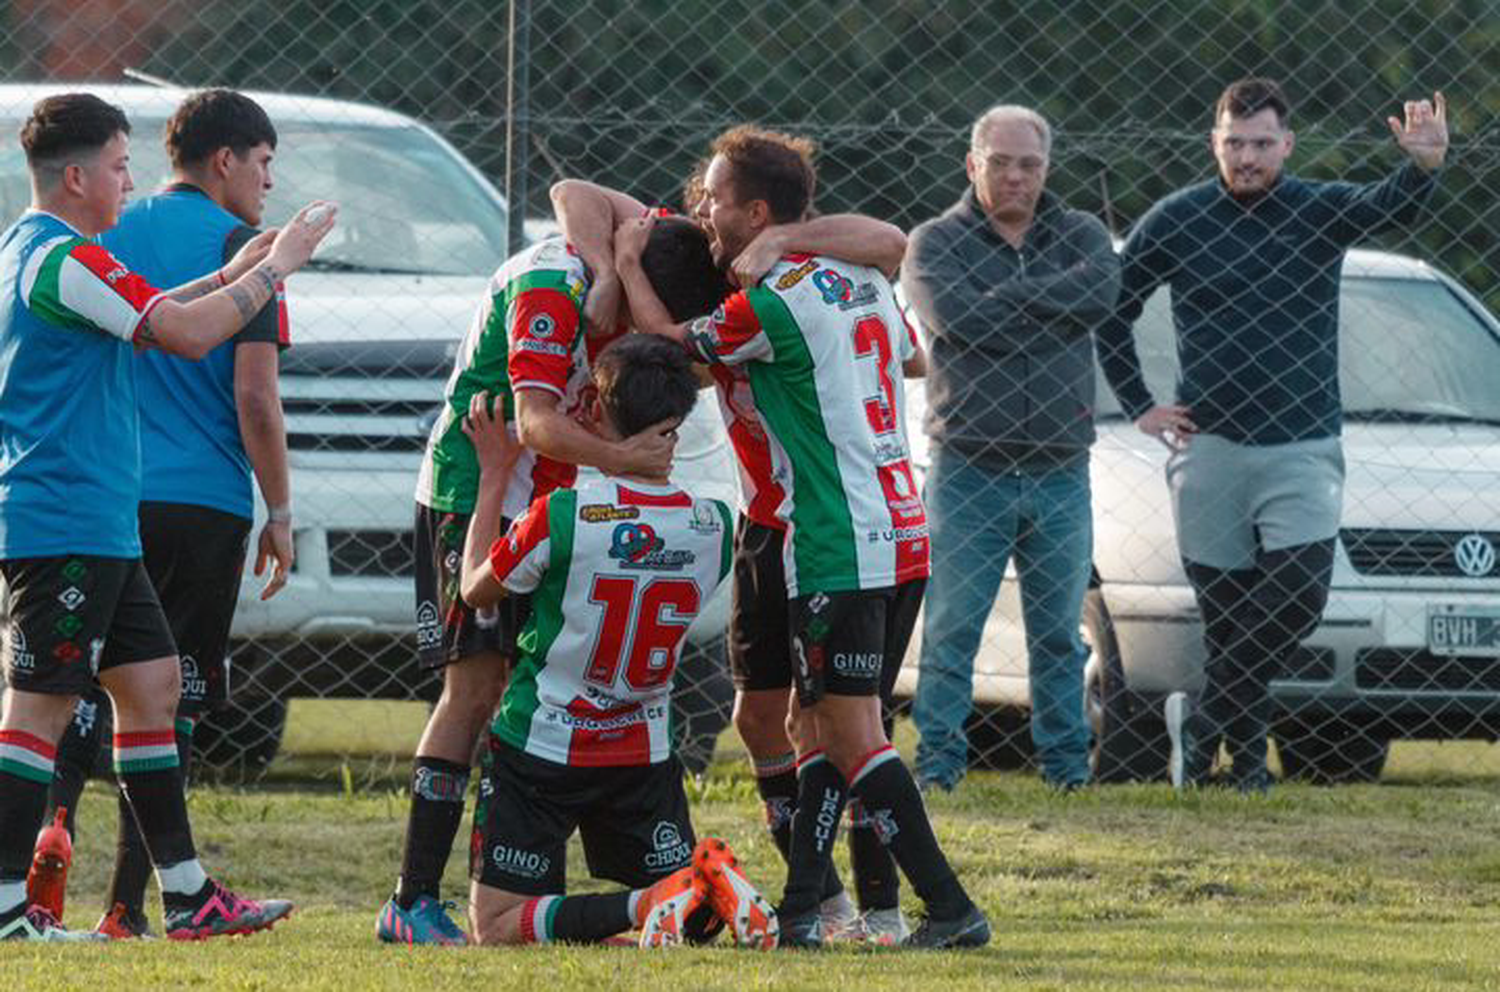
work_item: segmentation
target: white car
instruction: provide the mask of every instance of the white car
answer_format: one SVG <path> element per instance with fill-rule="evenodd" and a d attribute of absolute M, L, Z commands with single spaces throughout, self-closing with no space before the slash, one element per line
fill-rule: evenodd
<path fill-rule="evenodd" d="M 296 564 L 286 588 L 268 602 L 259 600 L 260 582 L 247 572 L 233 624 L 234 705 L 204 723 L 198 741 L 220 759 L 263 765 L 277 751 L 288 697 L 435 698 L 441 680 L 415 668 L 412 524 L 416 474 L 458 345 L 495 269 L 507 255 L 507 205 L 491 183 L 441 136 L 407 116 L 374 106 L 321 98 L 250 92 L 276 126 L 279 138 L 265 218 L 273 225 L 313 198 L 340 204 L 339 223 L 311 262 L 290 280 L 287 298 L 293 347 L 283 354 L 280 379 L 292 471 Z M 38 98 L 70 89 L 86 89 L 123 108 L 132 125 L 131 166 L 139 196 L 170 177 L 161 132 L 185 92 L 144 86 L 79 86 L 0 85 L 0 130 L 14 136 Z M 723 424 L 710 397 L 679 431 L 675 479 L 696 493 L 734 501 L 737 485 Z M 689 634 L 684 683 L 721 673 L 728 595 L 725 589 L 710 602 Z M 0 216 L 17 217 L 30 201 L 24 157 L 15 139 L 0 144 Z M 724 723 L 703 704 L 683 716 Z M 556 227 L 540 220 L 527 230 L 549 233 Z"/>
<path fill-rule="evenodd" d="M 1323 781 L 1373 780 L 1380 775 L 1391 739 L 1500 738 L 1500 341 L 1500 324 L 1475 297 L 1450 278 L 1419 260 L 1361 249 L 1347 257 L 1342 279 L 1340 356 L 1347 476 L 1332 592 L 1323 621 L 1273 685 L 1273 733 L 1283 773 Z M 1181 567 L 1163 471 L 1168 451 L 1126 420 L 1100 377 L 1097 409 L 1099 435 L 1091 460 L 1095 533 L 1094 582 L 1081 622 L 1093 653 L 1088 665 L 1086 700 L 1096 736 L 1097 773 L 1105 780 L 1162 776 L 1167 748 L 1160 703 L 1169 691 L 1201 687 L 1204 658 L 1200 618 Z M 1013 571 L 990 615 L 976 666 L 974 750 L 978 759 L 997 766 L 1017 766 L 1029 756 L 1027 662 Z M 1175 344 L 1165 289 L 1152 298 L 1134 331 L 1148 383 L 1159 401 L 1170 402 L 1176 373 Z M 922 385 L 908 388 L 909 427 L 917 463 L 926 468 L 926 439 L 921 430 Z M 920 648 L 913 645 L 897 687 L 901 699 L 914 693 Z"/>

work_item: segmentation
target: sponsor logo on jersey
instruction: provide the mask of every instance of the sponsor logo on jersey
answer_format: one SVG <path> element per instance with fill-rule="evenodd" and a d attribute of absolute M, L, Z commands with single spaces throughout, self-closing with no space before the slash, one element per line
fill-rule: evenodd
<path fill-rule="evenodd" d="M 920 523 L 910 526 L 899 527 L 882 530 L 871 530 L 868 534 L 868 543 L 887 542 L 901 543 L 925 540 L 928 536 L 929 530 L 927 523 Z"/>
<path fill-rule="evenodd" d="M 857 678 L 865 678 L 878 677 L 882 668 L 883 654 L 879 652 L 834 652 L 832 659 L 832 667 L 835 672 L 848 677 Z"/>
<path fill-rule="evenodd" d="M 683 839 L 677 825 L 667 821 L 658 821 L 652 833 L 652 845 L 654 850 L 645 854 L 644 863 L 647 870 L 653 873 L 665 873 L 676 869 L 690 861 L 693 847 Z"/>
<path fill-rule="evenodd" d="M 203 677 L 196 661 L 191 655 L 183 654 L 180 658 L 182 697 L 191 700 L 203 700 L 207 694 L 207 680 Z"/>
<path fill-rule="evenodd" d="M 545 876 L 550 868 L 550 858 L 540 853 L 527 851 L 501 844 L 493 844 L 489 853 L 490 861 L 495 867 L 508 874 L 518 877 L 533 879 L 539 879 Z"/>
<path fill-rule="evenodd" d="M 724 319 L 724 310 L 722 306 L 710 317 L 698 318 L 689 324 L 687 335 L 689 348 L 707 360 L 717 362 L 721 339 L 717 329 Z"/>
<path fill-rule="evenodd" d="M 105 274 L 105 280 L 112 285 L 127 277 L 129 273 L 124 267 L 117 267 Z"/>
<path fill-rule="evenodd" d="M 57 599 L 68 611 L 73 612 L 86 602 L 87 598 L 85 594 L 75 586 L 70 586 L 58 595 Z"/>
<path fill-rule="evenodd" d="M 704 501 L 696 501 L 692 507 L 692 519 L 688 526 L 694 531 L 701 534 L 717 534 L 722 532 L 722 524 L 720 516 L 711 503 Z"/>
<path fill-rule="evenodd" d="M 779 290 L 789 290 L 818 269 L 818 264 L 814 259 L 805 262 L 796 268 L 785 273 L 777 280 L 775 287 Z"/>
<path fill-rule="evenodd" d="M 620 523 L 616 527 L 612 536 L 609 557 L 618 560 L 623 568 L 669 571 L 679 571 L 696 560 L 695 553 L 685 550 L 668 550 L 663 539 L 659 537 L 649 524 Z"/>
<path fill-rule="evenodd" d="M 863 283 L 855 287 L 848 297 L 840 300 L 837 305 L 841 311 L 846 311 L 867 306 L 875 302 L 878 298 L 878 290 L 873 283 Z"/>
<path fill-rule="evenodd" d="M 35 655 L 27 650 L 27 643 L 23 633 L 18 624 L 12 622 L 6 628 L 6 632 L 4 649 L 8 666 L 12 671 L 25 672 L 33 671 L 35 667 Z"/>
<path fill-rule="evenodd" d="M 879 468 L 898 464 L 907 460 L 909 453 L 907 447 L 894 431 L 888 434 L 875 438 L 873 449 L 874 460 Z"/>
<path fill-rule="evenodd" d="M 442 647 L 442 629 L 439 612 L 435 603 L 431 601 L 424 601 L 417 607 L 416 622 L 417 643 L 419 650 Z"/>
<path fill-rule="evenodd" d="M 579 519 L 588 523 L 598 523 L 637 519 L 640 513 L 639 508 L 634 506 L 618 506 L 611 504 L 586 504 L 579 507 Z"/>
<path fill-rule="evenodd" d="M 524 338 L 516 343 L 517 350 L 538 353 L 558 357 L 566 357 L 570 354 L 568 348 L 561 344 L 553 342 L 533 340 L 528 338 Z"/>
<path fill-rule="evenodd" d="M 853 294 L 853 284 L 837 271 L 830 269 L 820 269 L 813 277 L 813 284 L 821 294 L 823 302 L 830 305 L 850 300 Z"/>
<path fill-rule="evenodd" d="M 550 337 L 556 329 L 556 321 L 550 315 L 543 313 L 533 316 L 528 325 L 527 334 L 535 338 L 542 339 Z"/>

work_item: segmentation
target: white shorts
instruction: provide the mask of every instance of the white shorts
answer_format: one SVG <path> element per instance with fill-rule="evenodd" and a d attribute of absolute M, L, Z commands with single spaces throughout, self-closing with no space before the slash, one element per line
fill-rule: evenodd
<path fill-rule="evenodd" d="M 1168 461 L 1166 471 L 1181 556 L 1188 561 L 1218 569 L 1253 568 L 1258 552 L 1279 550 L 1336 537 L 1341 517 L 1344 462 L 1340 438 L 1334 437 L 1263 446 L 1243 445 L 1212 434 L 1194 435 L 1186 447 L 1174 453 Z"/>

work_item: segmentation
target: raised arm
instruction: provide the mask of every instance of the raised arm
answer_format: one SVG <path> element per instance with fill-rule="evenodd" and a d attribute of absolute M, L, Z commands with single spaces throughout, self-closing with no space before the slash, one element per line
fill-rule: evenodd
<path fill-rule="evenodd" d="M 517 430 L 522 445 L 555 460 L 594 467 L 611 475 L 632 474 L 665 476 L 669 473 L 676 441 L 676 434 L 670 421 L 649 427 L 637 434 L 618 442 L 609 441 L 593 433 L 561 409 L 561 397 L 545 389 L 523 388 L 515 391 Z"/>
<path fill-rule="evenodd" d="M 730 279 L 743 289 L 756 286 L 784 254 L 795 252 L 822 255 L 861 265 L 868 265 L 881 269 L 888 277 L 893 276 L 903 259 L 907 244 L 906 235 L 894 225 L 859 214 L 838 214 L 818 217 L 799 222 L 768 227 L 760 232 L 737 257 L 731 266 Z"/>
<path fill-rule="evenodd" d="M 337 206 L 319 201 L 302 209 L 282 230 L 254 238 L 224 270 L 171 291 L 149 311 L 136 333 L 135 342 L 186 358 L 198 359 L 243 328 L 276 294 L 279 283 L 303 266 L 336 222 Z M 204 293 L 205 287 L 216 281 L 228 284 Z M 272 236 L 268 251 L 261 239 Z"/>
<path fill-rule="evenodd" d="M 555 216 L 566 240 L 578 253 L 594 278 L 584 307 L 583 318 L 586 333 L 597 336 L 613 332 L 620 296 L 620 287 L 614 262 L 613 237 L 615 227 L 625 219 L 645 215 L 647 207 L 631 196 L 584 180 L 568 179 L 554 184 L 550 191 Z"/>

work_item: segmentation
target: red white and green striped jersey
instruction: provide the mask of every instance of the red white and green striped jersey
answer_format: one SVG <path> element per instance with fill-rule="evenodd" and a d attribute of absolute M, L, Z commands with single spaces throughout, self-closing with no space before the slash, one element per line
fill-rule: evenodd
<path fill-rule="evenodd" d="M 796 255 L 783 258 L 757 287 L 734 294 L 715 313 L 692 324 L 688 343 L 705 361 L 745 366 L 754 400 L 769 437 L 773 476 L 786 490 L 776 515 L 789 527 L 784 554 L 789 595 L 882 588 L 929 575 L 929 543 L 925 511 L 912 473 L 906 432 L 902 364 L 917 345 L 897 305 L 890 282 L 877 270 L 820 256 Z"/>
<path fill-rule="evenodd" d="M 671 753 L 670 714 L 671 681 L 682 637 L 731 568 L 733 527 L 727 503 L 697 498 L 676 488 L 606 478 L 577 489 L 559 489 L 533 503 L 490 552 L 494 574 L 511 593 L 531 594 L 531 616 L 518 641 L 518 658 L 492 729 L 505 742 L 538 758 L 574 766 L 649 765 L 667 760 Z"/>
<path fill-rule="evenodd" d="M 722 417 L 735 454 L 740 476 L 740 512 L 759 525 L 782 529 L 786 526 L 776 513 L 785 497 L 785 491 L 772 458 L 770 441 L 755 403 L 748 373 L 745 367 L 718 364 L 710 366 Z"/>
<path fill-rule="evenodd" d="M 135 372 L 131 345 L 161 293 L 55 215 L 30 210 L 0 237 L 0 406 L 0 559 L 79 554 L 132 558 L 140 556 L 137 513 L 141 484 L 140 449 Z"/>
<path fill-rule="evenodd" d="M 431 431 L 415 494 L 418 503 L 444 512 L 471 513 L 479 480 L 477 459 L 462 426 L 472 395 L 483 390 L 501 397 L 514 434 L 514 391 L 533 387 L 559 395 L 564 413 L 571 416 L 581 408 L 589 374 L 580 314 L 590 281 L 580 257 L 560 239 L 549 239 L 515 254 L 498 269 L 461 343 L 446 388 L 442 413 Z M 573 483 L 577 467 L 523 449 L 511 476 L 503 513 L 510 518 L 518 516 L 536 496 Z"/>

